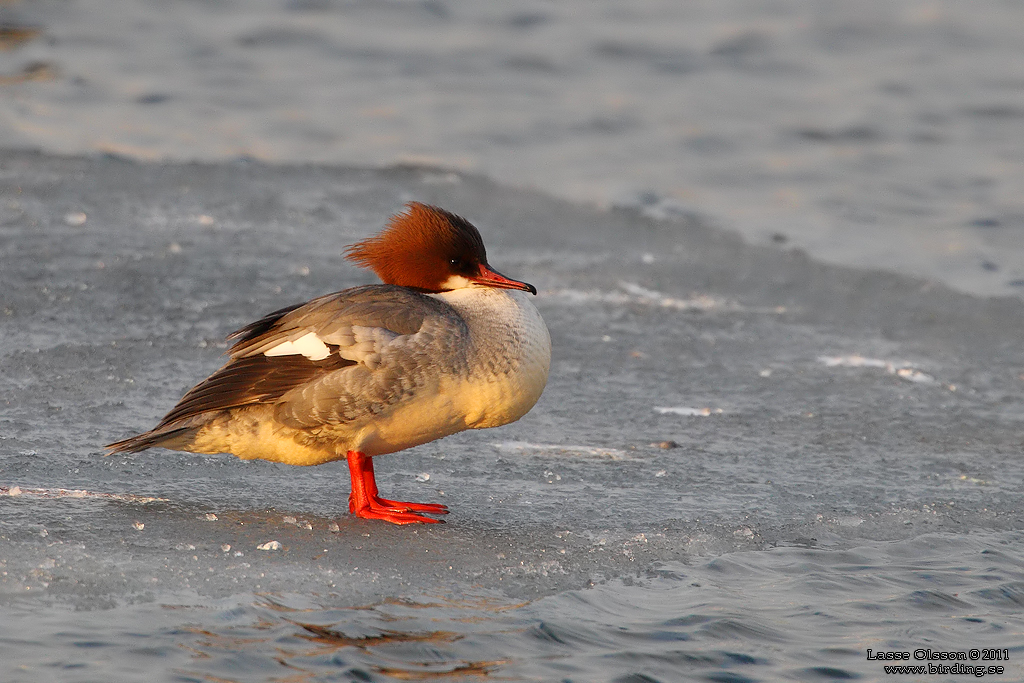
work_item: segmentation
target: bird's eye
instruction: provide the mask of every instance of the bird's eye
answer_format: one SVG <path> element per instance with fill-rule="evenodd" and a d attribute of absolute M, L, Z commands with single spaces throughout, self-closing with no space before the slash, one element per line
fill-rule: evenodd
<path fill-rule="evenodd" d="M 452 258 L 449 262 L 452 267 L 456 269 L 461 269 L 464 264 L 461 259 L 456 258 Z"/>

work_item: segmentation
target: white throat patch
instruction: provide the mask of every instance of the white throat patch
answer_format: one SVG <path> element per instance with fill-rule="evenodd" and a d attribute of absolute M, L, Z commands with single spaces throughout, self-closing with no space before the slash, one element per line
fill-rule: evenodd
<path fill-rule="evenodd" d="M 472 280 L 460 275 L 450 275 L 441 285 L 442 291 L 447 291 L 467 288 L 475 284 Z"/>

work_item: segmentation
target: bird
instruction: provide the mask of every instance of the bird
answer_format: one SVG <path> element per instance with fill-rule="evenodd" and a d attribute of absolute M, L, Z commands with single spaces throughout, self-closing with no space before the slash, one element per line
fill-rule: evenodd
<path fill-rule="evenodd" d="M 230 334 L 229 360 L 218 370 L 187 392 L 153 429 L 108 445 L 109 454 L 139 452 L 152 447 L 206 454 L 229 453 L 241 459 L 261 459 L 305 467 L 346 459 L 352 484 L 348 511 L 357 517 L 403 524 L 443 522 L 435 517 L 450 512 L 444 504 L 394 501 L 379 496 L 372 458 L 406 449 L 466 430 L 495 427 L 517 421 L 535 405 L 545 388 L 550 368 L 551 342 L 548 329 L 529 295 L 537 295 L 535 286 L 503 276 L 489 265 L 481 234 L 468 220 L 436 206 L 412 201 L 391 218 L 380 233 L 345 248 L 345 259 L 374 272 L 383 283 L 354 287 L 277 310 Z"/>

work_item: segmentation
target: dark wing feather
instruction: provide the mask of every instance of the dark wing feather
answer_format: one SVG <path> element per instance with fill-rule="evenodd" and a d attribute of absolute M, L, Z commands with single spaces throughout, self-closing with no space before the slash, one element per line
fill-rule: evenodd
<path fill-rule="evenodd" d="M 187 393 L 169 413 L 152 430 L 108 445 L 111 453 L 126 452 L 138 452 L 154 446 L 177 447 L 171 443 L 180 438 L 185 445 L 194 434 L 195 426 L 189 426 L 188 420 L 201 414 L 273 401 L 304 382 L 311 382 L 322 376 L 355 363 L 333 353 L 321 361 L 312 361 L 303 356 L 268 357 L 261 355 L 233 359 L 227 364 Z"/>
<path fill-rule="evenodd" d="M 302 303 L 288 306 L 268 314 L 258 320 L 251 323 L 242 328 L 231 333 L 227 336 L 227 340 L 231 341 L 235 340 L 237 344 L 241 344 L 264 335 L 268 332 L 287 314 L 306 305 Z"/>
<path fill-rule="evenodd" d="M 297 386 L 315 380 L 318 376 L 355 364 L 333 353 L 323 360 L 312 361 L 302 355 L 273 357 L 261 355 L 236 358 L 187 393 L 179 402 L 160 422 L 154 430 L 159 430 L 173 423 L 182 421 L 205 412 L 228 409 L 252 404 L 272 402 Z"/>

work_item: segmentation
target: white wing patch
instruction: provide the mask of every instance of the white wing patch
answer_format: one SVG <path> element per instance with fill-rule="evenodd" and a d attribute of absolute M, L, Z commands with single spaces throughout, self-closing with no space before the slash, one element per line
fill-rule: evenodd
<path fill-rule="evenodd" d="M 338 346 L 337 353 L 342 358 L 363 364 L 372 371 L 379 366 L 384 348 L 400 335 L 381 327 L 361 326 L 352 325 L 342 327 L 329 334 L 321 336 L 313 332 L 309 332 L 295 340 L 283 341 L 265 351 L 264 355 L 269 357 L 295 355 L 302 355 L 312 361 L 318 361 L 327 358 L 331 352 L 327 344 Z"/>
<path fill-rule="evenodd" d="M 314 332 L 310 332 L 294 341 L 286 341 L 265 351 L 264 355 L 269 357 L 293 355 L 302 355 L 313 361 L 323 360 L 329 356 L 330 352 L 326 344 Z"/>

